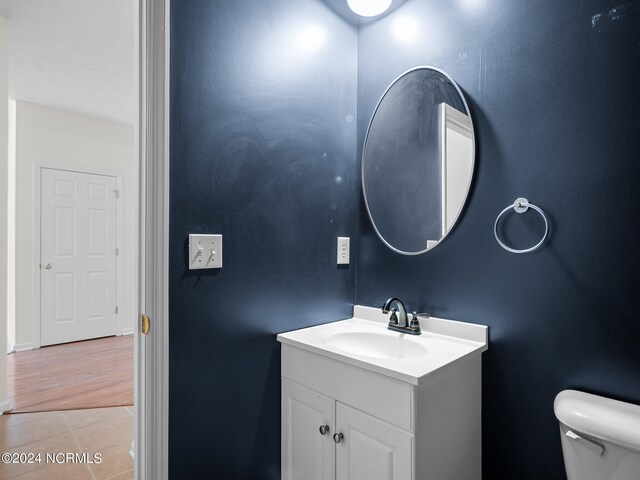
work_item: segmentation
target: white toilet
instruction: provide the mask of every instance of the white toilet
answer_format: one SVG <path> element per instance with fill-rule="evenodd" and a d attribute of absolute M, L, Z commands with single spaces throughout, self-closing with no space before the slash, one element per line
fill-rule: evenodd
<path fill-rule="evenodd" d="M 561 440 L 566 471 L 568 480 L 640 480 L 640 406 L 606 398 L 573 390 L 565 390 L 557 395 L 554 402 L 555 415 L 560 422 Z"/>

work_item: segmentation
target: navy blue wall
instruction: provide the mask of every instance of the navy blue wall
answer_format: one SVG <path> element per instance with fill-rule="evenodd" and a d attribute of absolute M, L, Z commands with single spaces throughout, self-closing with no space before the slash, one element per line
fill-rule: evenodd
<path fill-rule="evenodd" d="M 275 333 L 349 317 L 354 299 L 354 267 L 336 267 L 336 236 L 355 236 L 357 200 L 356 149 L 356 31 L 318 0 L 248 1 L 172 1 L 171 52 L 170 357 L 170 478 L 280 479 L 280 359 Z M 224 235 L 224 268 L 219 271 L 188 271 L 187 266 L 187 238 L 189 233 L 220 233 Z"/>
<path fill-rule="evenodd" d="M 443 244 L 421 257 L 402 257 L 385 248 L 373 231 L 364 208 L 360 207 L 356 302 L 376 306 L 392 295 L 400 296 L 409 306 L 441 316 L 489 325 L 491 344 L 484 358 L 484 479 L 565 479 L 557 423 L 552 410 L 553 397 L 564 388 L 575 388 L 640 403 L 640 257 L 637 252 L 640 241 L 638 186 L 640 179 L 640 2 L 570 1 L 545 0 L 522 2 L 508 0 L 443 2 L 436 0 L 410 0 L 388 17 L 361 27 L 358 40 L 358 135 L 360 148 L 368 120 L 382 91 L 398 74 L 415 65 L 430 64 L 443 68 L 459 82 L 469 101 L 477 136 L 476 176 L 467 208 L 457 227 Z M 550 242 L 537 253 L 516 256 L 500 248 L 493 237 L 493 222 L 497 214 L 518 196 L 525 196 L 546 210 L 553 224 Z M 535 243 L 543 228 L 533 213 L 508 219 L 506 235 L 519 247 Z M 409 38 L 410 22 L 416 22 L 416 39 Z"/>
<path fill-rule="evenodd" d="M 557 424 L 552 409 L 553 396 L 563 388 L 576 388 L 640 403 L 640 309 L 639 204 L 640 153 L 640 3 L 617 4 L 602 1 L 406 0 L 388 16 L 359 26 L 357 56 L 355 30 L 319 0 L 236 1 L 172 0 L 171 63 L 170 478 L 279 479 L 279 352 L 274 333 L 348 317 L 354 302 L 377 306 L 390 295 L 401 296 L 411 308 L 490 326 L 491 345 L 484 358 L 484 466 L 486 479 L 564 479 Z M 366 125 L 381 92 L 402 71 L 424 63 L 444 68 L 460 83 L 470 104 L 478 141 L 476 175 L 469 202 L 457 227 L 442 245 L 421 257 L 404 257 L 388 251 L 374 233 L 360 199 L 357 172 Z M 491 231 L 496 214 L 518 196 L 526 196 L 546 210 L 553 224 L 550 240 L 538 253 L 517 256 L 500 249 Z M 187 268 L 187 233 L 224 233 L 224 269 L 191 273 Z M 505 234 L 519 247 L 535 242 L 542 229 L 534 213 L 508 219 Z M 356 234 L 357 269 L 335 267 L 335 236 Z M 343 3 L 331 0 L 332 8 L 342 16 Z M 356 58 L 358 98 L 356 135 Z"/>

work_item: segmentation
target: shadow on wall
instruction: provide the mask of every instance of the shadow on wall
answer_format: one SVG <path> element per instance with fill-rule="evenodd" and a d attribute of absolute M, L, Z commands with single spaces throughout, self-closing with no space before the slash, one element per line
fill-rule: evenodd
<path fill-rule="evenodd" d="M 260 409 L 259 421 L 257 427 L 256 439 L 250 464 L 250 478 L 262 478 L 272 480 L 280 480 L 280 466 L 271 460 L 280 456 L 280 439 L 273 436 L 273 423 L 280 425 L 281 410 L 280 399 L 280 371 L 281 367 L 280 350 L 280 345 L 276 344 L 273 348 L 263 392 Z M 273 440 L 266 443 L 259 439 L 270 438 Z"/>

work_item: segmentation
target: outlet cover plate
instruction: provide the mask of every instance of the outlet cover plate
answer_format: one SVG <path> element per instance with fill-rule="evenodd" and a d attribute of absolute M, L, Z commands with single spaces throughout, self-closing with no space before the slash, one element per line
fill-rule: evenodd
<path fill-rule="evenodd" d="M 189 270 L 200 269 L 213 269 L 222 268 L 222 235 L 216 234 L 189 234 Z"/>
<path fill-rule="evenodd" d="M 337 237 L 337 265 L 345 265 L 350 263 L 350 237 Z"/>

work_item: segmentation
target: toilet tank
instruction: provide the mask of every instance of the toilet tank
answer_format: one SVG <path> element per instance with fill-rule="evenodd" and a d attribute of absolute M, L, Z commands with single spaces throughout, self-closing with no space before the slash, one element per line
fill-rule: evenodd
<path fill-rule="evenodd" d="M 640 406 L 631 404 L 573 390 L 565 390 L 557 395 L 554 404 L 555 414 L 560 423 L 561 441 L 566 471 L 568 480 L 640 480 Z"/>

